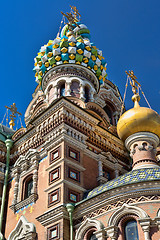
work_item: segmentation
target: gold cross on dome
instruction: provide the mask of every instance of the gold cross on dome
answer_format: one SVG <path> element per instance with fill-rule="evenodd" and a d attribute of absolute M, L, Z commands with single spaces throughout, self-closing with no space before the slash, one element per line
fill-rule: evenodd
<path fill-rule="evenodd" d="M 69 13 L 67 12 L 66 14 L 61 11 L 61 14 L 67 18 L 68 22 L 69 31 L 70 30 L 74 29 L 73 28 L 73 24 L 74 24 L 78 27 L 80 28 L 78 24 L 76 23 L 78 20 L 77 16 L 81 17 L 79 16 L 81 16 L 78 11 L 76 7 L 72 6 L 70 6 L 71 8 L 71 13 Z"/>
<path fill-rule="evenodd" d="M 136 94 L 138 89 L 139 88 L 137 87 L 142 85 L 136 80 L 137 78 L 134 74 L 133 70 L 130 71 L 129 69 L 129 74 L 126 70 L 125 72 L 131 79 L 133 81 L 130 81 L 130 85 L 132 86 L 132 90 L 134 94 Z M 138 86 L 136 86 L 137 83 Z"/>
<path fill-rule="evenodd" d="M 77 8 L 75 6 L 71 6 L 70 4 L 70 6 L 73 11 L 73 12 L 75 19 L 77 19 L 78 22 L 77 16 L 78 18 L 78 16 L 81 17 L 80 13 L 79 13 Z"/>
<path fill-rule="evenodd" d="M 9 107 L 8 106 L 4 106 L 11 111 L 11 114 L 9 115 L 10 117 L 10 121 L 11 119 L 10 123 L 9 123 L 11 128 L 13 129 L 13 127 L 15 124 L 15 122 L 16 114 L 21 115 L 23 115 L 21 113 L 17 111 L 17 108 L 15 103 L 12 103 L 14 104 Z"/>

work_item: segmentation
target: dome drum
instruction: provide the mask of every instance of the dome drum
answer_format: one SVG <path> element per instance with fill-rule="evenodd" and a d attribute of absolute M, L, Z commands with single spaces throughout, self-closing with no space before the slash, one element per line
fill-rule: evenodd
<path fill-rule="evenodd" d="M 149 140 L 155 149 L 157 147 L 159 143 L 159 139 L 157 135 L 150 132 L 139 132 L 134 134 L 133 134 L 128 137 L 125 141 L 125 145 L 129 152 L 130 150 L 132 145 L 136 142 L 141 141 L 141 142 L 144 141 Z"/>
<path fill-rule="evenodd" d="M 73 65 L 69 64 L 68 63 L 66 67 L 66 65 L 58 66 L 53 69 L 52 69 L 46 74 L 42 80 L 41 86 L 43 91 L 45 92 L 45 88 L 46 90 L 50 83 L 50 82 L 54 80 L 55 81 L 59 78 L 65 76 L 75 77 L 79 77 L 81 80 L 89 82 L 93 87 L 96 91 L 97 93 L 99 90 L 99 82 L 95 75 L 92 72 L 85 68 L 81 66 L 78 66 L 74 67 Z"/>

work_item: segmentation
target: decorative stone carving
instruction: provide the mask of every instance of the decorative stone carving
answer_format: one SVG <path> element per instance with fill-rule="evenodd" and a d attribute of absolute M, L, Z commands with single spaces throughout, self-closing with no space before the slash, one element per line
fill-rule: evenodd
<path fill-rule="evenodd" d="M 147 218 L 141 219 L 138 220 L 141 226 L 144 233 L 145 240 L 151 240 L 150 237 L 150 233 L 149 235 L 150 231 L 150 225 L 151 219 L 146 217 Z"/>
<path fill-rule="evenodd" d="M 148 132 L 140 132 L 133 134 L 130 136 L 125 140 L 125 144 L 126 148 L 130 151 L 130 155 L 133 159 L 133 166 L 132 164 L 133 169 L 143 168 L 148 167 L 158 167 L 158 166 L 155 154 L 156 154 L 156 149 L 159 142 L 159 140 L 158 136 L 152 133 Z"/>
<path fill-rule="evenodd" d="M 160 232 L 160 208 L 157 213 L 157 217 L 156 215 L 155 220 L 157 226 Z"/>
<path fill-rule="evenodd" d="M 20 156 L 17 160 L 12 171 L 12 175 L 15 179 L 14 196 L 14 198 L 12 202 L 12 206 L 9 207 L 14 211 L 14 212 L 32 202 L 35 202 L 37 199 L 38 198 L 37 193 L 38 173 L 39 159 L 39 155 L 36 149 L 30 149 L 26 154 L 25 156 Z M 33 174 L 33 190 L 31 195 L 26 199 L 22 199 L 19 197 L 23 194 L 20 193 L 20 189 L 22 189 L 20 185 L 22 184 L 21 178 L 25 175 L 30 174 L 31 171 Z"/>
<path fill-rule="evenodd" d="M 112 240 L 116 240 L 118 224 L 121 218 L 126 215 L 130 214 L 138 216 L 139 218 L 138 220 L 141 226 L 144 233 L 145 240 L 150 240 L 149 236 L 150 222 L 151 220 L 147 214 L 144 210 L 138 207 L 127 205 L 129 204 L 124 203 L 118 210 L 113 213 L 109 219 L 108 223 L 108 227 L 106 228 L 107 234 Z"/>
<path fill-rule="evenodd" d="M 15 228 L 10 234 L 7 240 L 20 240 L 18 239 L 25 240 L 35 240 L 36 238 L 36 229 L 34 224 L 33 223 L 29 223 L 24 216 L 21 216 Z"/>
<path fill-rule="evenodd" d="M 96 235 L 97 240 L 102 240 L 106 239 L 103 237 L 105 237 L 105 233 L 103 225 L 100 221 L 87 218 L 80 226 L 77 230 L 76 233 L 75 240 L 82 240 L 84 236 L 86 231 L 90 228 L 94 227 L 98 230 L 93 233 Z"/>

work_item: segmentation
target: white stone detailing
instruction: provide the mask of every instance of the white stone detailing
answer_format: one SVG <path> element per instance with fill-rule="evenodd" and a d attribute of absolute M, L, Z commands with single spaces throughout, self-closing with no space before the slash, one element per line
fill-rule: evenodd
<path fill-rule="evenodd" d="M 121 206 L 123 207 L 118 208 L 118 210 L 113 213 L 109 219 L 108 223 L 108 227 L 105 230 L 107 231 L 107 235 L 113 240 L 116 240 L 117 238 L 117 233 L 119 220 L 126 215 L 131 214 L 131 215 L 135 215 L 140 218 L 138 220 L 141 226 L 144 233 L 145 240 L 150 240 L 149 235 L 150 224 L 151 220 L 148 215 L 144 210 L 140 208 L 135 206 L 131 206 L 125 203 Z"/>
<path fill-rule="evenodd" d="M 148 132 L 140 132 L 133 134 L 130 136 L 125 140 L 125 144 L 126 148 L 130 151 L 131 145 L 136 142 L 139 141 L 146 141 L 146 140 L 150 141 L 153 145 L 154 149 L 155 148 L 157 147 L 159 143 L 159 139 L 158 136 L 152 133 Z"/>
<path fill-rule="evenodd" d="M 105 239 L 104 236 L 103 224 L 100 221 L 87 218 L 80 226 L 77 230 L 76 233 L 75 240 L 80 240 L 84 239 L 84 236 L 87 230 L 94 227 L 98 230 L 93 233 L 96 235 L 97 240 L 103 240 Z"/>
<path fill-rule="evenodd" d="M 28 240 L 35 240 L 36 238 L 36 229 L 34 224 L 33 223 L 29 223 L 23 215 L 22 215 L 19 220 L 15 228 L 10 234 L 7 240 L 17 240 L 21 239 Z"/>

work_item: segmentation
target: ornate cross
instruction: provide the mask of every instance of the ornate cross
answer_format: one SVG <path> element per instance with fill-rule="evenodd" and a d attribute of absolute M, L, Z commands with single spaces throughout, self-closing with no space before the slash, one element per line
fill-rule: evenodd
<path fill-rule="evenodd" d="M 132 90 L 134 94 L 137 94 L 138 86 L 140 86 L 142 85 L 136 80 L 137 78 L 134 74 L 133 70 L 132 69 L 130 72 L 129 70 L 129 74 L 126 70 L 125 72 L 131 79 L 133 81 L 130 81 L 130 85 L 132 86 Z M 137 87 L 136 84 L 138 85 Z"/>
<path fill-rule="evenodd" d="M 69 23 L 68 24 L 69 30 L 72 30 L 73 26 L 73 24 L 74 24 L 79 27 L 79 26 L 76 22 L 78 21 L 77 16 L 81 16 L 78 11 L 76 7 L 72 6 L 70 6 L 73 11 L 73 13 L 69 13 L 67 12 L 66 14 L 61 11 L 62 15 L 66 17 Z"/>
<path fill-rule="evenodd" d="M 15 122 L 16 114 L 21 115 L 23 115 L 21 113 L 17 111 L 17 108 L 15 103 L 12 103 L 14 104 L 9 107 L 8 106 L 4 106 L 11 111 L 11 114 L 8 116 L 10 116 L 10 120 L 11 120 L 9 124 L 10 124 L 10 128 L 14 129 L 13 128 L 13 127 L 15 124 Z"/>

